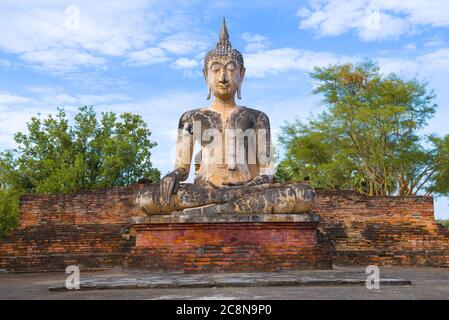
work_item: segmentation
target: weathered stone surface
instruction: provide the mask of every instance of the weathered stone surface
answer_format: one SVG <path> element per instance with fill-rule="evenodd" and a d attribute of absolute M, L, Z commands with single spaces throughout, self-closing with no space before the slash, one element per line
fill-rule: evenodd
<path fill-rule="evenodd" d="M 165 203 L 161 202 L 162 197 L 160 189 L 160 184 L 146 184 L 141 186 L 136 195 L 136 203 L 140 207 L 149 215 L 165 214 L 174 213 L 181 211 L 186 214 L 216 214 L 220 213 L 235 214 L 266 214 L 305 213 L 310 212 L 316 196 L 315 190 L 309 185 L 305 183 L 292 183 L 288 184 L 276 183 L 268 183 L 264 184 L 251 186 L 239 186 L 215 188 L 206 185 L 186 184 L 181 184 L 175 193 L 170 195 L 170 203 Z"/>
<path fill-rule="evenodd" d="M 188 275 L 171 273 L 147 275 L 106 277 L 93 277 L 80 280 L 80 290 L 129 289 L 160 288 L 211 288 L 234 287 L 264 287 L 287 286 L 366 286 L 366 273 L 354 272 L 324 273 L 316 273 L 311 272 L 295 273 L 284 272 L 280 273 L 262 273 L 258 272 L 248 273 L 202 274 Z M 391 286 L 412 285 L 412 281 L 405 279 L 399 279 L 384 274 L 380 279 L 379 286 Z M 49 291 L 67 291 L 65 283 L 50 286 Z"/>
<path fill-rule="evenodd" d="M 16 274 L 12 273 L 0 275 L 0 300 L 22 299 L 41 300 L 94 300 L 98 299 L 121 300 L 266 300 L 372 300 L 431 300 L 449 300 L 449 268 L 411 267 L 380 267 L 381 279 L 404 279 L 412 281 L 412 285 L 397 286 L 381 285 L 379 290 L 368 290 L 364 285 L 338 286 L 275 286 L 269 287 L 177 288 L 102 290 L 91 290 L 49 291 L 50 286 L 64 285 L 67 276 L 66 272 Z M 322 278 L 323 273 L 329 279 L 341 279 L 344 275 L 361 280 L 367 266 L 356 267 L 336 267 L 332 270 L 313 270 L 285 271 L 274 274 L 284 276 Z M 152 273 L 145 270 L 114 268 L 109 270 L 90 272 L 81 269 L 81 280 L 104 278 L 130 278 L 139 279 L 151 276 L 173 275 L 166 272 L 156 272 Z M 234 273 L 209 273 L 205 274 L 192 274 L 187 276 L 194 276 L 204 280 L 224 276 L 239 277 Z M 271 273 L 258 273 L 265 276 Z"/>
<path fill-rule="evenodd" d="M 220 36 L 216 46 L 206 54 L 203 72 L 209 92 L 208 100 L 213 94 L 214 98 L 209 108 L 198 108 L 184 112 L 179 119 L 176 153 L 175 168 L 157 184 L 148 184 L 136 193 L 136 202 L 148 215 L 167 214 L 176 211 L 182 211 L 186 214 L 198 213 L 205 214 L 217 213 L 238 214 L 265 214 L 304 213 L 309 212 L 315 197 L 315 190 L 306 183 L 278 184 L 273 183 L 275 173 L 271 145 L 271 130 L 268 116 L 261 111 L 235 104 L 235 96 L 240 97 L 240 90 L 245 74 L 244 60 L 242 54 L 231 46 L 225 20 L 223 20 Z M 194 184 L 180 184 L 188 179 L 192 161 L 194 147 L 197 142 L 202 150 L 194 157 L 195 171 Z"/>
<path fill-rule="evenodd" d="M 155 215 L 140 217 L 133 217 L 132 220 L 134 224 L 143 224 L 186 223 L 254 223 L 277 222 L 319 222 L 320 216 L 316 214 L 309 213 L 297 214 L 197 214 L 199 213 L 186 214 L 182 212 L 166 215 Z"/>

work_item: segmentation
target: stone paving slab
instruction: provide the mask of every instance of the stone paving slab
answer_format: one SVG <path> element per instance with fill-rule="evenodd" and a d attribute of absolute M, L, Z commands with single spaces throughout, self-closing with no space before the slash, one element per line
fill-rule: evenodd
<path fill-rule="evenodd" d="M 331 272 L 310 271 L 302 272 L 294 271 L 292 272 L 272 273 L 268 272 L 256 273 L 232 273 L 210 274 L 193 274 L 171 273 L 143 274 L 127 275 L 108 277 L 101 276 L 82 279 L 80 281 L 80 290 L 135 289 L 180 288 L 215 288 L 238 287 L 265 287 L 288 286 L 365 286 L 367 277 L 367 274 L 355 271 L 341 272 Z M 407 279 L 395 278 L 387 275 L 383 275 L 380 280 L 380 286 L 389 285 L 393 286 L 408 285 L 412 285 L 412 281 Z M 49 291 L 67 291 L 65 283 L 54 285 L 49 287 Z"/>

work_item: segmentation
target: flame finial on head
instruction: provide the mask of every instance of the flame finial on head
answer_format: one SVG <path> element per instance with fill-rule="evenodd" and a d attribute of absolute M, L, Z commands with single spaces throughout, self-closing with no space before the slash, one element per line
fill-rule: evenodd
<path fill-rule="evenodd" d="M 244 62 L 242 54 L 237 50 L 233 48 L 229 39 L 229 36 L 225 18 L 223 17 L 221 29 L 219 37 L 219 41 L 217 43 L 216 48 L 211 50 L 206 54 L 204 62 L 204 69 L 207 70 L 208 63 L 211 59 L 225 57 L 223 56 L 228 56 L 236 60 L 240 68 L 243 69 L 244 67 Z"/>
<path fill-rule="evenodd" d="M 219 37 L 219 41 L 217 45 L 220 44 L 228 44 L 230 45 L 228 30 L 227 29 L 225 17 L 223 17 L 221 29 L 220 35 Z"/>

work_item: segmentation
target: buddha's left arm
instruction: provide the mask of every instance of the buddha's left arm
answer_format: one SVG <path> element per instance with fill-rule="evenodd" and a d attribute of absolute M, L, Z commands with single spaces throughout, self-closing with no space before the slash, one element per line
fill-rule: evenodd
<path fill-rule="evenodd" d="M 265 113 L 260 113 L 257 120 L 256 127 L 257 145 L 256 143 L 257 153 L 257 164 L 259 171 L 259 176 L 257 180 L 261 181 L 261 183 L 267 183 L 273 181 L 274 171 L 274 166 L 272 157 L 271 142 L 271 136 L 270 123 L 268 117 Z"/>

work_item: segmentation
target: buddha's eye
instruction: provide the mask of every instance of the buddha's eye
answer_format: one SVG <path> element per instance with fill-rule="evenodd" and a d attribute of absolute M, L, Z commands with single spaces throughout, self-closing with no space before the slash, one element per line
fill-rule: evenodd
<path fill-rule="evenodd" d="M 234 71 L 236 68 L 234 63 L 229 63 L 226 67 L 227 70 L 230 71 Z"/>
<path fill-rule="evenodd" d="M 219 70 L 220 68 L 221 67 L 217 64 L 213 64 L 210 69 L 211 69 L 211 71 L 215 72 Z"/>

